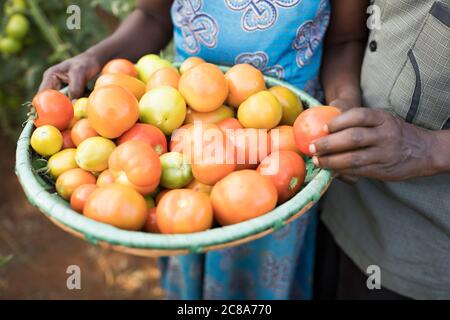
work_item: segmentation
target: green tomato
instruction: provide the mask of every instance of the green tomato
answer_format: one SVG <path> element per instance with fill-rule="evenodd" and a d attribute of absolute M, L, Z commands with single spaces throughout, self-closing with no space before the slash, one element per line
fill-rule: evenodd
<path fill-rule="evenodd" d="M 158 56 L 154 54 L 146 55 L 139 59 L 135 67 L 138 71 L 139 79 L 146 83 L 147 83 L 153 73 L 158 70 L 165 67 L 170 67 L 173 65 L 169 61 L 162 59 Z"/>
<path fill-rule="evenodd" d="M 148 195 L 143 198 L 145 199 L 147 204 L 147 208 L 154 208 L 155 206 L 155 202 L 152 196 L 150 195 Z"/>
<path fill-rule="evenodd" d="M 141 122 L 153 125 L 162 130 L 166 135 L 170 135 L 173 131 L 181 126 L 185 119 L 187 110 L 185 101 L 179 91 L 169 86 L 161 86 L 153 89 L 146 93 L 141 99 L 139 103 L 140 117 Z"/>
<path fill-rule="evenodd" d="M 162 186 L 169 189 L 175 189 L 182 188 L 189 184 L 193 179 L 192 171 L 191 166 L 188 162 L 188 158 L 184 155 L 180 153 L 176 152 L 170 152 L 162 155 L 160 157 L 162 172 L 160 184 Z"/>
<path fill-rule="evenodd" d="M 13 38 L 9 37 L 4 37 L 0 39 L 0 51 L 4 53 L 10 54 L 14 54 L 20 52 L 22 48 L 22 44 L 17 40 Z"/>
<path fill-rule="evenodd" d="M 27 7 L 26 0 L 10 0 L 6 2 L 4 6 L 4 12 L 6 16 L 10 16 L 18 12 L 23 12 L 25 11 Z"/>
<path fill-rule="evenodd" d="M 13 15 L 12 15 L 7 24 L 5 31 L 8 36 L 19 40 L 23 38 L 28 32 L 30 27 L 27 18 L 22 14 L 18 13 Z"/>

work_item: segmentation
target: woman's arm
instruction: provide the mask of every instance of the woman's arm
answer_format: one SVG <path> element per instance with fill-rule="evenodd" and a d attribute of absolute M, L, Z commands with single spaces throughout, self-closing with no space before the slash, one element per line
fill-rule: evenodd
<path fill-rule="evenodd" d="M 327 32 L 325 42 L 325 50 L 322 69 L 322 81 L 325 92 L 326 100 L 328 104 L 333 105 L 345 110 L 354 107 L 361 107 L 360 79 L 361 67 L 368 35 L 368 31 L 366 27 L 366 11 L 369 4 L 368 0 L 332 0 L 331 3 L 332 8 L 330 25 Z"/>
<path fill-rule="evenodd" d="M 159 52 L 170 40 L 172 36 L 172 25 L 170 17 L 170 8 L 173 1 L 169 0 L 139 0 L 137 9 L 133 11 L 112 35 L 79 55 L 51 67 L 45 72 L 40 86 L 40 90 L 49 89 L 60 89 L 63 83 L 69 83 L 69 94 L 71 98 L 79 98 L 83 93 L 86 83 L 96 75 L 107 61 L 114 58 L 125 58 L 135 61 L 145 53 Z"/>

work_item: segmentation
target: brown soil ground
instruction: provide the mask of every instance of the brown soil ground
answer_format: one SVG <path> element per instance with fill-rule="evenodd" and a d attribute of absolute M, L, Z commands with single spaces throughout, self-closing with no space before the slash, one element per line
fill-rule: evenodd
<path fill-rule="evenodd" d="M 7 139 L 0 136 L 0 148 L 1 152 L 0 167 L 0 257 L 4 256 L 13 255 L 12 260 L 0 269 L 0 299 L 159 299 L 163 297 L 163 293 L 159 286 L 159 271 L 156 266 L 156 260 L 152 259 L 136 257 L 98 248 L 74 237 L 61 230 L 53 224 L 39 211 L 28 203 L 14 172 L 15 145 Z M 69 290 L 66 286 L 67 277 L 66 270 L 69 265 L 78 265 L 81 270 L 81 290 Z"/>

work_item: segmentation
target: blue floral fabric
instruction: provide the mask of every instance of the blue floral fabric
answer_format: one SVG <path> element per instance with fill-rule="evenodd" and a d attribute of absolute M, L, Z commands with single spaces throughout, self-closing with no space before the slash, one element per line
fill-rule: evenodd
<path fill-rule="evenodd" d="M 172 9 L 172 18 L 175 27 L 174 34 L 177 60 L 181 61 L 190 56 L 198 56 L 210 62 L 223 65 L 233 65 L 239 63 L 249 63 L 268 75 L 282 79 L 316 96 L 320 89 L 318 78 L 323 46 L 323 38 L 330 19 L 330 6 L 328 0 L 175 0 Z M 278 231 L 261 239 L 239 246 L 202 254 L 192 254 L 161 259 L 162 285 L 169 299 L 309 299 L 312 295 L 312 277 L 315 243 L 316 209 L 314 208 L 302 217 Z"/>

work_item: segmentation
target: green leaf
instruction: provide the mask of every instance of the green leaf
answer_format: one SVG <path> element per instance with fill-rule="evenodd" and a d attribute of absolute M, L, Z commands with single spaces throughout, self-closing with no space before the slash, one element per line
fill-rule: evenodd
<path fill-rule="evenodd" d="M 4 266 L 12 260 L 13 256 L 14 255 L 10 255 L 6 256 L 0 256 L 0 268 L 4 267 Z"/>

